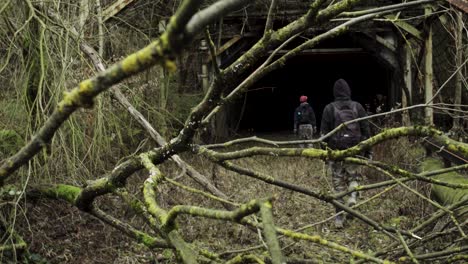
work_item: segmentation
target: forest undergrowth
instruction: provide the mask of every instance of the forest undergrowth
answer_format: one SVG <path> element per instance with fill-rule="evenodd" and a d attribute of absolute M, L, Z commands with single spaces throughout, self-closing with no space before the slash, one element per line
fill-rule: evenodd
<path fill-rule="evenodd" d="M 51 263 L 177 263 L 171 251 L 162 249 L 151 252 L 93 217 L 65 203 L 50 202 L 42 199 L 36 201 L 30 200 L 19 210 L 17 228 L 30 247 L 29 261 L 33 263 L 47 263 L 38 261 L 45 258 Z M 243 203 L 256 198 L 274 197 L 273 212 L 277 226 L 319 236 L 328 241 L 332 241 L 364 252 L 373 251 L 392 242 L 387 236 L 373 231 L 371 227 L 355 219 L 348 219 L 345 228 L 341 230 L 335 229 L 333 222 L 335 211 L 331 205 L 304 195 L 278 188 L 223 169 L 198 156 L 187 154 L 182 156 L 207 177 L 222 191 L 228 195 L 230 202 Z M 217 252 L 223 256 L 233 256 L 241 252 L 261 252 L 265 251 L 262 233 L 234 223 L 188 216 L 183 216 L 179 219 L 181 231 L 186 239 L 200 247 Z M 430 215 L 433 211 L 431 205 L 406 191 L 399 186 L 391 188 L 373 190 L 361 193 L 358 210 L 379 222 L 393 226 L 409 229 L 425 216 Z M 331 192 L 331 175 L 325 162 L 301 158 L 258 157 L 246 158 L 235 163 L 240 165 L 267 173 L 274 177 L 320 192 Z M 417 171 L 418 163 L 423 157 L 424 153 L 417 143 L 403 138 L 384 143 L 374 149 L 375 159 L 387 161 L 413 171 Z M 280 238 L 284 254 L 292 259 L 310 259 L 317 262 L 332 263 L 350 262 L 350 256 L 316 244 Z M 219 202 L 213 201 L 167 182 L 160 187 L 158 203 L 165 208 L 181 204 L 223 209 Z M 115 195 L 98 200 L 99 207 L 136 226 L 145 225 L 130 208 L 124 205 L 119 197 Z M 181 177 L 179 168 L 171 163 L 161 165 L 161 170 L 167 177 L 176 178 L 179 184 L 199 189 L 199 185 L 186 176 Z M 374 183 L 385 179 L 384 175 L 366 169 L 362 171 L 364 177 L 363 184 Z M 131 188 L 146 180 L 146 175 L 138 173 L 128 181 L 129 191 L 138 191 Z M 409 185 L 424 194 L 430 196 L 429 185 L 415 182 Z"/>

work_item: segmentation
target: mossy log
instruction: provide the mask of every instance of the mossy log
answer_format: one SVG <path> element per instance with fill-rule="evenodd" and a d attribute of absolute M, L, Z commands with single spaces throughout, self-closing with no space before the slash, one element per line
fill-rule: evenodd
<path fill-rule="evenodd" d="M 435 135 L 431 137 L 426 139 L 424 145 L 429 153 L 437 153 L 441 157 L 442 157 L 447 164 L 451 163 L 456 164 L 466 164 L 468 159 L 468 144 L 458 141 L 452 139 L 444 135 Z"/>
<path fill-rule="evenodd" d="M 453 188 L 440 185 L 432 184 L 432 192 L 435 200 L 439 202 L 444 205 L 450 205 L 459 202 L 467 197 L 468 197 L 468 189 L 458 188 Z M 457 184 L 468 184 L 468 178 L 466 175 L 462 175 L 456 172 L 450 172 L 438 175 L 432 177 L 441 181 Z M 444 168 L 444 162 L 439 159 L 433 158 L 428 158 L 422 163 L 421 167 L 423 171 L 431 171 L 440 169 Z M 463 219 L 466 219 L 468 216 L 468 205 L 466 204 L 455 211 L 457 215 L 463 215 Z"/>

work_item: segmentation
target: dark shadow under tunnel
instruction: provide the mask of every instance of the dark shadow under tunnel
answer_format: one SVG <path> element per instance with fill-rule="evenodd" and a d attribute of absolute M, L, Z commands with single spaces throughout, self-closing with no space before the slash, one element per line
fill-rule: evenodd
<path fill-rule="evenodd" d="M 293 112 L 298 105 L 300 95 L 306 95 L 315 112 L 319 128 L 323 107 L 333 100 L 333 84 L 337 79 L 342 78 L 348 82 L 352 91 L 352 99 L 360 102 L 364 107 L 367 103 L 371 104 L 376 94 L 388 95 L 390 90 L 392 76 L 390 71 L 385 66 L 380 64 L 374 56 L 361 50 L 356 49 L 336 50 L 316 50 L 291 59 L 284 67 L 269 74 L 249 89 L 245 96 L 233 106 L 234 114 L 231 118 L 236 116 L 237 132 L 242 133 L 246 131 L 253 133 L 268 133 L 293 130 Z"/>

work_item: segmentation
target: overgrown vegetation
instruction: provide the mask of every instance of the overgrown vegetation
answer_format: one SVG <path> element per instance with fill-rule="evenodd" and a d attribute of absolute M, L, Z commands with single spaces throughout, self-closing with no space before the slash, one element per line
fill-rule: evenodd
<path fill-rule="evenodd" d="M 215 129 L 214 117 L 263 76 L 284 65 L 288 59 L 326 39 L 335 37 L 361 22 L 396 14 L 429 5 L 434 13 L 464 17 L 461 13 L 446 9 L 447 5 L 429 0 L 390 5 L 385 9 L 369 9 L 360 0 L 313 1 L 296 20 L 281 28 L 272 27 L 277 1 L 261 2 L 259 6 L 269 8 L 264 35 L 233 63 L 222 69 L 213 64 L 208 86 L 204 87 L 197 67 L 205 60 L 193 44 L 203 38 L 208 42 L 213 62 L 217 46 L 211 41 L 222 17 L 246 6 L 250 2 L 224 0 L 203 5 L 200 1 L 135 1 L 109 21 L 102 21 L 96 3 L 108 8 L 114 1 L 19 1 L 6 1 L 0 5 L 0 78 L 4 83 L 0 97 L 0 242 L 1 262 L 48 263 L 160 263 L 280 263 L 409 262 L 448 263 L 466 260 L 466 216 L 458 209 L 467 206 L 467 183 L 429 177 L 448 171 L 466 172 L 467 144 L 449 138 L 431 125 L 398 127 L 400 109 L 386 114 L 393 117 L 385 130 L 357 146 L 344 151 L 333 151 L 325 147 L 304 149 L 297 148 L 299 142 L 263 140 L 256 138 L 241 139 L 218 145 L 206 145 L 200 140 Z M 339 194 L 333 193 L 326 160 L 341 160 L 365 166 L 359 205 L 351 208 L 338 202 Z M 446 170 L 436 167 L 420 171 L 420 166 L 426 157 L 422 146 L 429 138 L 441 142 L 440 150 L 455 154 L 466 162 Z M 408 105 L 408 109 L 435 109 L 452 115 L 456 119 L 466 114 L 464 101 L 448 105 L 442 102 Z M 332 29 L 306 38 L 301 44 L 276 60 L 275 53 L 285 44 L 316 25 Z M 448 204 L 431 200 L 432 185 L 458 190 L 463 195 Z M 334 216 L 334 207 L 342 208 L 350 219 L 345 230 L 337 230 L 329 223 Z M 360 151 L 373 148 L 375 159 L 369 160 L 359 156 Z M 463 118 L 451 131 L 463 139 Z M 424 53 L 421 43 L 410 41 L 415 52 Z M 365 14 L 350 12 L 360 4 Z M 343 24 L 329 21 L 339 16 L 345 18 Z M 328 134 L 312 141 L 318 147 Z M 158 27 L 171 15 L 175 16 L 162 28 Z M 459 72 L 466 73 L 466 68 L 458 63 Z M 408 41 L 409 35 L 403 35 L 401 41 Z M 415 58 L 413 62 L 419 68 L 420 62 Z M 253 68 L 267 58 L 259 68 Z M 216 8 L 217 4 L 228 8 Z"/>

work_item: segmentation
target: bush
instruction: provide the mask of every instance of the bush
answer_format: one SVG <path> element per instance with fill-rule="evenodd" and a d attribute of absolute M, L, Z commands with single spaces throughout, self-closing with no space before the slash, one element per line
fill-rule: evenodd
<path fill-rule="evenodd" d="M 21 137 L 16 131 L 12 130 L 4 129 L 6 130 L 0 130 L 0 159 L 3 159 L 16 152 L 24 143 L 23 139 Z"/>

